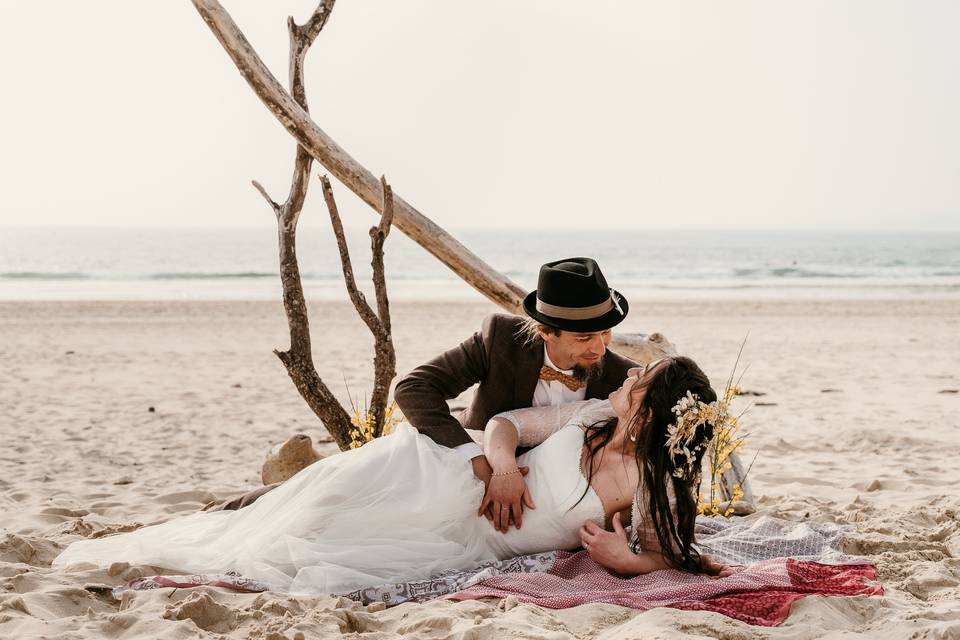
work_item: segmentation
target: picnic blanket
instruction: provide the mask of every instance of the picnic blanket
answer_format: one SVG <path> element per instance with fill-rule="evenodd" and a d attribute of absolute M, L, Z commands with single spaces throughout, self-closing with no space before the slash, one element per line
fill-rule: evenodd
<path fill-rule="evenodd" d="M 744 565 L 734 576 L 718 579 L 672 570 L 659 571 L 631 578 L 616 577 L 592 561 L 588 553 L 559 551 L 536 554 L 487 563 L 468 570 L 448 571 L 423 580 L 375 586 L 340 595 L 365 603 L 383 602 L 390 606 L 406 602 L 419 602 L 440 597 L 456 600 L 512 596 L 522 601 L 550 608 L 564 608 L 592 602 L 604 602 L 644 610 L 656 607 L 715 611 L 750 624 L 772 626 L 785 620 L 794 601 L 810 594 L 843 596 L 883 594 L 883 587 L 867 582 L 876 579 L 875 569 L 867 558 L 848 555 L 843 550 L 844 526 L 831 523 L 792 522 L 762 515 L 739 519 L 699 518 L 697 522 L 698 549 L 702 552 L 729 564 Z M 202 585 L 218 586 L 243 591 L 268 591 L 268 586 L 232 573 L 186 576 L 150 576 L 114 590 L 115 598 L 127 589 L 183 588 Z"/>

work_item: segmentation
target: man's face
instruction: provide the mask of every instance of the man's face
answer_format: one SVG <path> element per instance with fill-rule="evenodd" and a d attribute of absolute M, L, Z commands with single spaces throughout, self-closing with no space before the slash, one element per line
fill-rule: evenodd
<path fill-rule="evenodd" d="M 559 335 L 546 331 L 542 334 L 547 347 L 550 358 L 556 366 L 562 369 L 581 369 L 587 372 L 598 369 L 612 336 L 612 331 L 608 329 L 604 331 L 584 333 L 561 331 Z"/>

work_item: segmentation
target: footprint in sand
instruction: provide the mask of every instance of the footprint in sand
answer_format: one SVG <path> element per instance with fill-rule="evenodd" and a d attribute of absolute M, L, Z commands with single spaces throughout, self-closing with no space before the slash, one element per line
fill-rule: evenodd
<path fill-rule="evenodd" d="M 185 491 L 166 494 L 161 495 L 154 498 L 155 501 L 164 504 L 177 504 L 187 502 L 205 504 L 216 499 L 216 496 L 207 491 L 197 490 L 192 491 Z"/>
<path fill-rule="evenodd" d="M 72 518 L 78 518 L 89 515 L 90 511 L 83 509 L 72 509 L 57 507 L 49 507 L 41 510 L 39 514 L 48 515 L 57 515 Z"/>
<path fill-rule="evenodd" d="M 35 566 L 49 566 L 55 557 L 60 553 L 61 547 L 56 543 L 40 538 L 8 534 L 0 540 L 0 561 L 5 562 L 29 564 Z"/>

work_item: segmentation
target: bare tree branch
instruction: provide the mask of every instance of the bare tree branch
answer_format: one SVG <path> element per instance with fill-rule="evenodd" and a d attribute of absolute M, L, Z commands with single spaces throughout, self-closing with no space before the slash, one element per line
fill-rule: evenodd
<path fill-rule="evenodd" d="M 306 110 L 280 84 L 267 68 L 228 13 L 217 0 L 192 0 L 193 4 L 255 93 L 279 121 L 313 158 L 375 210 L 382 213 L 383 194 L 382 187 L 371 172 L 358 163 L 312 120 Z M 479 258 L 433 222 L 399 197 L 394 195 L 395 211 L 394 224 L 409 237 L 430 252 L 466 282 L 499 306 L 511 313 L 523 314 L 521 301 L 527 292 Z M 660 334 L 618 334 L 614 335 L 612 346 L 625 355 L 641 362 L 649 362 L 663 356 L 677 353 L 673 345 Z"/>
<path fill-rule="evenodd" d="M 327 176 L 320 176 L 323 193 L 329 213 L 341 260 L 341 265 L 348 294 L 356 310 L 366 325 L 375 336 L 381 332 L 380 322 L 373 310 L 368 304 L 364 295 L 357 287 L 349 254 L 349 250 L 333 193 L 331 184 Z"/>
<path fill-rule="evenodd" d="M 316 38 L 324 27 L 332 11 L 336 0 L 326 0 L 321 2 L 318 7 L 304 25 L 295 25 L 292 18 L 288 18 L 288 24 L 298 29 L 303 40 L 309 46 Z"/>
<path fill-rule="evenodd" d="M 355 160 L 313 122 L 305 108 L 274 77 L 227 12 L 217 0 L 192 0 L 194 6 L 220 42 L 251 87 L 268 108 L 304 149 L 333 175 L 371 207 L 382 213 L 383 194 L 381 185 L 374 175 Z M 398 196 L 394 196 L 396 226 L 459 275 L 464 280 L 498 305 L 514 313 L 522 313 L 521 302 L 526 292 L 467 249 L 445 231 Z"/>
<path fill-rule="evenodd" d="M 281 205 L 272 200 L 272 199 L 266 191 L 264 187 L 256 180 L 252 180 L 251 182 L 254 187 L 263 197 L 268 204 L 274 211 L 277 216 L 281 216 Z"/>
<path fill-rule="evenodd" d="M 341 260 L 341 266 L 348 294 L 356 310 L 374 336 L 374 386 L 368 410 L 373 415 L 373 437 L 382 435 L 391 382 L 396 375 L 396 356 L 391 334 L 389 308 L 384 269 L 383 248 L 392 218 L 393 205 L 388 200 L 384 207 L 385 214 L 378 226 L 370 228 L 373 277 L 378 313 L 373 311 L 362 292 L 357 287 L 344 231 L 329 178 L 321 175 L 322 189 L 329 213 Z M 383 179 L 386 197 L 393 192 Z"/>
<path fill-rule="evenodd" d="M 383 244 L 390 230 L 394 215 L 393 195 L 392 188 L 387 182 L 383 175 L 381 179 L 384 197 L 381 220 L 378 226 L 370 229 L 370 234 L 372 245 L 372 264 L 378 315 L 382 322 L 386 333 L 391 331 L 390 322 L 389 305 L 386 292 L 383 258 Z"/>
<path fill-rule="evenodd" d="M 444 230 L 399 197 L 386 194 L 384 185 L 326 134 L 309 116 L 302 76 L 303 61 L 307 50 L 328 20 L 334 0 L 323 1 L 305 25 L 299 27 L 291 19 L 288 23 L 291 40 L 291 92 L 287 92 L 269 70 L 228 13 L 217 0 L 192 0 L 195 7 L 253 90 L 278 120 L 299 143 L 293 181 L 285 206 L 290 205 L 280 227 L 294 230 L 305 196 L 311 157 L 319 162 L 366 203 L 381 214 L 381 225 L 385 237 L 392 223 L 489 299 L 509 312 L 522 314 L 522 300 L 526 292 L 459 243 Z M 613 344 L 622 354 L 647 363 L 661 356 L 676 354 L 674 346 L 660 334 L 615 334 Z M 384 226 L 385 202 L 394 204 L 393 220 Z M 298 301 L 289 296 L 285 285 L 284 302 L 290 318 L 290 306 Z M 295 255 L 292 246 L 285 250 L 281 241 L 281 255 Z M 293 349 L 295 330 L 291 322 L 291 343 Z M 299 339 L 310 344 L 308 334 Z M 273 204 L 261 187 L 261 193 Z"/>
<path fill-rule="evenodd" d="M 383 248 L 385 240 L 389 233 L 394 215 L 393 190 L 383 175 L 381 181 L 384 197 L 381 220 L 377 226 L 370 229 L 373 278 L 380 325 L 380 333 L 375 335 L 375 357 L 374 362 L 375 376 L 374 387 L 371 399 L 371 410 L 376 428 L 382 432 L 390 385 L 396 374 L 396 360 L 391 331 L 391 324 L 385 274 Z"/>
<path fill-rule="evenodd" d="M 270 205 L 277 217 L 281 283 L 283 291 L 283 302 L 290 332 L 290 347 L 287 351 L 274 350 L 301 396 L 320 419 L 341 449 L 349 448 L 351 424 L 349 416 L 317 373 L 313 360 L 309 321 L 296 252 L 296 227 L 305 201 L 312 162 L 312 156 L 298 144 L 288 196 L 283 204 L 276 203 L 259 182 L 253 181 L 253 185 Z M 303 79 L 303 66 L 306 53 L 329 16 L 334 0 L 326 0 L 316 9 L 305 27 L 298 26 L 291 18 L 287 20 L 290 44 L 290 84 L 303 109 L 307 108 Z"/>

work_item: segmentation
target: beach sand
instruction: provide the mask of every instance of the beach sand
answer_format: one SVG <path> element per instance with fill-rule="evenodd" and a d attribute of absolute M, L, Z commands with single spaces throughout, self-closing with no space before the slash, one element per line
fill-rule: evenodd
<path fill-rule="evenodd" d="M 750 476 L 760 509 L 783 518 L 852 523 L 849 551 L 870 556 L 887 591 L 883 597 L 807 598 L 796 603 L 788 620 L 777 628 L 753 627 L 712 613 L 657 609 L 642 613 L 608 604 L 553 611 L 508 600 L 409 604 L 382 611 L 331 598 L 235 593 L 209 588 L 128 593 L 120 604 L 89 585 L 120 585 L 144 569 L 117 565 L 109 571 L 52 571 L 49 562 L 72 540 L 172 518 L 258 485 L 261 464 L 271 446 L 298 432 L 322 439 L 323 428 L 298 395 L 271 349 L 287 347 L 286 322 L 279 302 L 2 303 L 0 316 L 0 638 L 175 638 L 218 637 L 271 639 L 346 635 L 376 638 L 674 638 L 960 638 L 960 300 L 633 302 L 625 331 L 662 331 L 682 352 L 698 360 L 717 385 L 722 384 L 748 329 L 743 388 L 760 393 L 746 420 L 752 433 L 745 458 L 760 452 Z M 369 396 L 372 352 L 370 335 L 347 303 L 316 303 L 310 308 L 318 371 L 340 398 Z M 402 302 L 392 308 L 399 372 L 404 372 L 468 336 L 495 307 L 486 303 Z"/>

